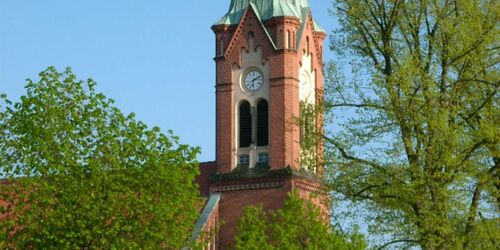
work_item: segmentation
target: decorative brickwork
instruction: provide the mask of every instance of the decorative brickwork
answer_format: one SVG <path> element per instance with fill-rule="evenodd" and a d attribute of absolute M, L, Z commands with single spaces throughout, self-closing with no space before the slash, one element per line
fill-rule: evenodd
<path fill-rule="evenodd" d="M 235 185 L 220 186 L 216 188 L 216 192 L 238 191 L 243 190 L 259 189 L 272 188 L 283 187 L 284 183 L 281 181 L 279 182 L 258 183 L 255 183 Z"/>

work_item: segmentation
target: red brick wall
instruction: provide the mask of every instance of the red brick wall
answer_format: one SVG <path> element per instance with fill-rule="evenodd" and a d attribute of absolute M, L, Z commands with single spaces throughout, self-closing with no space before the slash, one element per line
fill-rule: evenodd
<path fill-rule="evenodd" d="M 293 190 L 297 190 L 300 196 L 306 199 L 311 198 L 313 203 L 321 208 L 325 221 L 329 221 L 329 211 L 330 205 L 328 193 L 323 190 L 321 184 L 307 179 L 289 176 L 282 177 L 238 180 L 236 181 L 226 181 L 215 183 L 210 190 L 213 192 L 221 192 L 221 199 L 219 203 L 219 218 L 222 225 L 219 231 L 218 238 L 219 249 L 229 249 L 234 246 L 234 238 L 237 233 L 237 224 L 239 219 L 243 213 L 245 207 L 252 206 L 261 206 L 267 211 L 281 209 L 285 202 L 289 193 Z M 272 185 L 280 183 L 280 185 L 264 188 L 263 185 Z M 220 191 L 228 188 L 234 190 L 230 191 Z"/>
<path fill-rule="evenodd" d="M 234 238 L 237 228 L 237 223 L 242 214 L 245 207 L 250 206 L 257 206 L 261 205 L 266 210 L 274 210 L 282 208 L 286 199 L 287 195 L 291 189 L 291 184 L 290 180 L 285 180 L 282 187 L 248 190 L 230 191 L 222 193 L 219 210 L 220 218 L 222 225 L 219 232 L 219 249 L 229 249 L 234 243 Z"/>
<path fill-rule="evenodd" d="M 217 171 L 217 167 L 216 162 L 205 162 L 199 164 L 200 175 L 196 177 L 196 183 L 198 184 L 201 196 L 204 197 L 208 197 L 210 193 L 210 177 Z"/>

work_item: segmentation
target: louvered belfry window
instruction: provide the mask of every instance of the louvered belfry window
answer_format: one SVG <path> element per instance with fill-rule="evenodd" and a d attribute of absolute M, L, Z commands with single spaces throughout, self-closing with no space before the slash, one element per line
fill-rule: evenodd
<path fill-rule="evenodd" d="M 245 101 L 240 104 L 239 111 L 239 143 L 240 148 L 248 147 L 251 145 L 252 137 L 252 121 L 250 104 L 246 101 Z"/>
<path fill-rule="evenodd" d="M 268 102 L 265 100 L 261 100 L 257 105 L 257 142 L 258 146 L 266 146 L 269 144 L 268 119 Z"/>

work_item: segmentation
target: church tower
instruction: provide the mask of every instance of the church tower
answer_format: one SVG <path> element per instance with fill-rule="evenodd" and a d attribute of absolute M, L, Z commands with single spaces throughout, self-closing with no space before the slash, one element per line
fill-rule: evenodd
<path fill-rule="evenodd" d="M 313 104 L 322 97 L 319 90 L 323 89 L 322 56 L 323 41 L 326 34 L 313 20 L 307 0 L 232 0 L 228 13 L 212 27 L 216 37 L 216 72 L 217 114 L 216 157 L 219 173 L 229 173 L 239 165 L 247 165 L 251 167 L 268 164 L 273 170 L 289 166 L 296 170 L 300 168 L 300 129 L 290 123 L 300 115 L 300 102 L 304 101 Z"/>
<path fill-rule="evenodd" d="M 216 40 L 215 52 L 216 72 L 216 162 L 215 173 L 211 176 L 210 195 L 217 195 L 218 220 L 223 222 L 217 237 L 218 249 L 228 249 L 233 243 L 238 220 L 246 206 L 261 205 L 268 210 L 281 208 L 290 192 L 295 189 L 303 198 L 310 198 L 312 193 L 321 193 L 322 189 L 320 178 L 322 167 L 321 161 L 322 145 L 317 145 L 314 152 L 305 153 L 300 144 L 304 134 L 304 129 L 297 121 L 301 115 L 301 103 L 314 105 L 322 100 L 323 78 L 322 50 L 326 32 L 314 22 L 308 0 L 231 0 L 229 11 L 216 23 L 212 26 Z M 315 164 L 305 165 L 303 159 L 305 154 L 314 154 Z M 321 129 L 321 117 L 308 121 L 317 129 Z M 316 198 L 317 202 L 326 212 L 329 207 Z M 326 198 L 327 194 L 323 193 L 317 197 Z"/>

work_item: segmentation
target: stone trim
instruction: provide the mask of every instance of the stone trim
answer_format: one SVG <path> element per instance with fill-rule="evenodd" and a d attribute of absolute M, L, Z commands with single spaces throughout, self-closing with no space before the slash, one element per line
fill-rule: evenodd
<path fill-rule="evenodd" d="M 217 212 L 218 207 L 221 196 L 220 192 L 210 195 L 210 197 L 201 214 L 201 215 L 196 224 L 193 232 L 192 237 L 193 240 L 197 240 L 202 232 L 206 229 L 207 228 L 205 228 L 214 213 Z"/>

